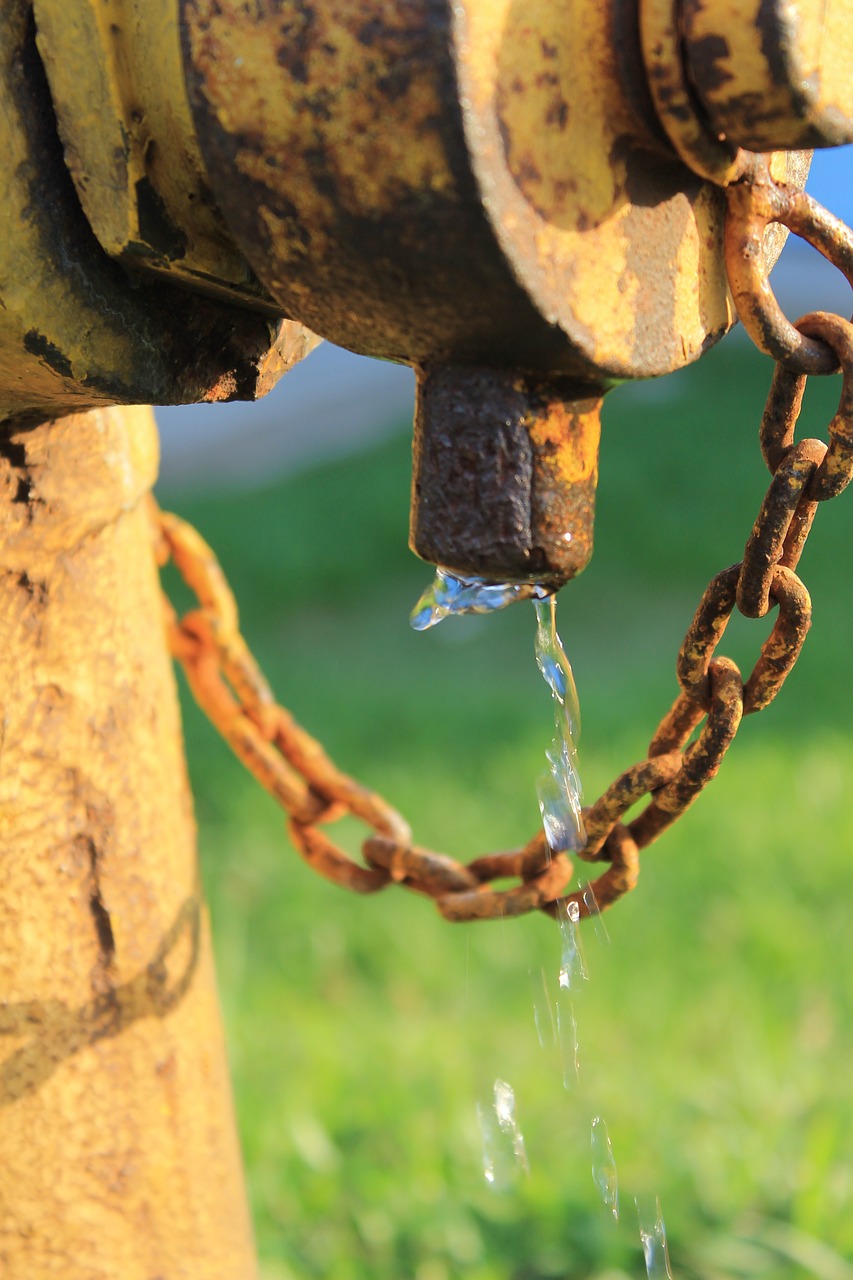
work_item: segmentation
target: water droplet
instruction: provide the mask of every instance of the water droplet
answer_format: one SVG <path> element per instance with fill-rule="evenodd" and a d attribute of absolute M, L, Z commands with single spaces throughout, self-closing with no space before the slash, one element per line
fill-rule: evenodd
<path fill-rule="evenodd" d="M 544 968 L 535 973 L 531 968 L 530 973 L 533 991 L 533 1013 L 538 1042 L 542 1050 L 557 1049 L 564 1088 L 571 1089 L 579 1077 L 579 1045 L 577 1024 L 572 1003 L 566 990 L 560 989 L 556 996 L 552 994 Z"/>
<path fill-rule="evenodd" d="M 607 927 L 602 917 L 592 882 L 582 885 L 579 880 L 578 886 L 582 894 L 582 899 L 593 922 L 594 929 L 599 941 L 610 945 L 611 939 Z"/>
<path fill-rule="evenodd" d="M 569 1090 L 578 1082 L 580 1071 L 580 1062 L 578 1028 L 571 1001 L 562 992 L 557 1007 L 557 1024 L 562 1063 L 562 1081 L 564 1089 Z"/>
<path fill-rule="evenodd" d="M 558 1046 L 560 1041 L 557 1005 L 550 992 L 544 968 L 536 972 L 531 968 L 529 972 L 533 990 L 533 1004 L 534 1022 L 540 1047 L 544 1049 L 550 1046 Z"/>
<path fill-rule="evenodd" d="M 561 938 L 561 956 L 558 974 L 557 1021 L 562 1061 L 563 1084 L 565 1089 L 571 1089 L 579 1077 L 580 1064 L 578 1031 L 572 997 L 578 986 L 578 980 L 588 980 L 579 925 L 580 914 L 577 902 L 567 901 L 560 904 L 559 919 Z"/>
<path fill-rule="evenodd" d="M 605 1122 L 599 1115 L 592 1119 L 591 1135 L 592 1177 L 603 1203 L 617 1222 L 619 1216 L 617 1171 L 611 1143 Z"/>
<path fill-rule="evenodd" d="M 514 1092 L 510 1084 L 500 1079 L 494 1081 L 492 1101 L 488 1104 L 477 1104 L 477 1110 L 482 1140 L 482 1164 L 485 1180 L 497 1189 L 505 1188 L 520 1174 L 529 1175 L 529 1168 L 524 1139 L 516 1118 L 516 1105 Z"/>
<path fill-rule="evenodd" d="M 575 901 L 570 900 L 560 904 L 559 921 L 562 943 L 562 950 L 559 974 L 559 984 L 562 989 L 570 990 L 576 985 L 578 977 L 588 982 L 589 978 L 584 956 L 579 925 L 580 913 L 578 905 Z"/>
<path fill-rule="evenodd" d="M 554 707 L 555 733 L 546 755 L 549 769 L 538 781 L 537 794 L 546 840 L 553 853 L 581 849 L 586 839 L 582 815 L 582 791 L 577 765 L 576 741 L 580 731 L 580 716 L 578 698 L 572 671 L 556 629 L 556 607 L 554 596 L 535 602 L 537 626 L 534 649 L 538 667 L 552 694 Z"/>
<path fill-rule="evenodd" d="M 545 597 L 545 588 L 533 583 L 503 583 L 454 574 L 442 568 L 438 568 L 433 582 L 423 593 L 409 616 L 411 625 L 415 630 L 424 630 L 435 625 L 448 616 L 476 613 L 488 613 L 520 600 Z"/>
<path fill-rule="evenodd" d="M 634 1199 L 638 1215 L 640 1237 L 643 1249 L 647 1275 L 652 1280 L 673 1280 L 669 1259 L 665 1224 L 663 1220 L 659 1197 L 653 1198 Z"/>

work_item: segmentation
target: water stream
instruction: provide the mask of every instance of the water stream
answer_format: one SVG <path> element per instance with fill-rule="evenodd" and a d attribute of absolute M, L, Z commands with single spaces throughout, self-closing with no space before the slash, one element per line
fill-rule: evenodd
<path fill-rule="evenodd" d="M 672 1280 L 669 1257 L 665 1224 L 663 1220 L 659 1198 L 652 1199 L 635 1199 L 639 1224 L 640 1239 L 642 1244 L 647 1275 L 652 1280 Z"/>
<path fill-rule="evenodd" d="M 486 1182 L 496 1189 L 506 1189 L 520 1174 L 529 1175 L 529 1167 L 523 1135 L 516 1118 L 516 1104 L 514 1091 L 509 1083 L 498 1078 L 494 1081 L 492 1098 L 489 1102 L 478 1104 L 477 1110 L 482 1142 L 482 1158 L 483 1174 Z"/>
<path fill-rule="evenodd" d="M 539 669 L 552 694 L 555 732 L 546 755 L 548 768 L 536 785 L 544 833 L 552 854 L 581 849 L 585 841 L 577 750 L 580 727 L 579 703 L 573 673 L 556 627 L 556 598 L 536 584 L 503 584 L 459 576 L 438 568 L 434 581 L 417 602 L 409 620 L 415 630 L 424 630 L 453 615 L 491 612 L 523 599 L 533 599 L 536 613 L 535 657 Z M 580 1075 L 578 1027 L 572 998 L 589 978 L 580 929 L 580 912 L 576 902 L 567 902 L 559 917 L 561 948 L 556 988 L 553 992 L 545 968 L 531 972 L 534 1021 L 540 1048 L 558 1050 L 564 1087 L 571 1090 Z M 530 1171 L 524 1138 L 518 1122 L 514 1089 L 504 1079 L 495 1078 L 491 1098 L 477 1105 L 482 1147 L 482 1164 L 484 1180 L 496 1190 L 505 1189 Z M 591 1176 L 603 1206 L 615 1223 L 619 1221 L 618 1175 L 611 1139 L 604 1119 L 596 1113 L 590 1123 Z M 665 1227 L 658 1198 L 634 1199 L 648 1280 L 672 1280 Z M 590 883 L 581 890 L 600 942 L 611 942 Z"/>
<path fill-rule="evenodd" d="M 606 1124 L 600 1116 L 594 1116 L 591 1123 L 591 1141 L 592 1177 L 603 1203 L 612 1215 L 618 1222 L 619 1215 L 617 1170 L 611 1142 Z"/>
<path fill-rule="evenodd" d="M 534 649 L 538 667 L 552 694 L 554 715 L 554 736 L 546 755 L 549 768 L 540 778 L 537 785 L 537 793 L 544 830 L 549 847 L 554 853 L 575 850 L 583 846 L 585 835 L 581 810 L 582 792 L 577 765 L 577 742 L 580 731 L 579 701 L 572 670 L 556 628 L 556 601 L 554 595 L 546 599 L 534 601 L 537 623 Z"/>

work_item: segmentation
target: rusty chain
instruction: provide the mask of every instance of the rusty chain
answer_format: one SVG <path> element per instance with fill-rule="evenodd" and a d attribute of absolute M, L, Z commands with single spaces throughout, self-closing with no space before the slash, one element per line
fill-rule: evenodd
<path fill-rule="evenodd" d="M 683 813 L 716 774 L 744 716 L 765 708 L 775 697 L 797 659 L 811 623 L 811 598 L 795 571 L 819 503 L 838 495 L 853 477 L 853 324 L 834 314 L 814 312 L 792 325 L 781 315 L 765 276 L 760 250 L 764 229 L 778 220 L 824 252 L 853 284 L 853 233 L 809 198 L 754 173 L 749 181 L 728 187 L 727 262 L 733 292 L 748 332 L 778 361 L 760 428 L 760 445 L 772 479 L 740 562 L 720 572 L 707 587 L 679 651 L 676 670 L 681 692 L 653 736 L 647 757 L 622 773 L 583 814 L 587 838 L 578 858 L 610 865 L 591 885 L 564 895 L 574 869 L 566 853 L 551 854 L 541 830 L 521 849 L 481 856 L 466 864 L 412 844 L 408 823 L 381 798 L 339 770 L 318 744 L 276 700 L 240 633 L 236 603 L 212 550 L 189 524 L 152 506 L 159 564 L 172 560 L 199 604 L 180 620 L 164 596 L 171 651 L 183 667 L 196 700 L 245 766 L 288 813 L 288 830 L 298 852 L 319 874 L 355 892 L 370 893 L 395 883 L 433 898 L 442 915 L 450 921 L 503 918 L 539 909 L 555 916 L 574 901 L 582 917 L 606 909 L 636 885 L 640 853 Z M 829 426 L 829 446 L 815 439 L 793 442 L 807 375 L 838 371 L 843 375 L 839 409 Z M 779 615 L 746 682 L 734 662 L 715 653 L 734 608 L 749 618 L 763 618 L 775 606 Z M 352 859 L 321 828 L 346 814 L 359 817 L 372 831 L 362 844 L 363 865 Z M 627 812 L 648 796 L 646 808 L 628 822 Z M 493 881 L 515 877 L 515 887 L 497 890 Z"/>

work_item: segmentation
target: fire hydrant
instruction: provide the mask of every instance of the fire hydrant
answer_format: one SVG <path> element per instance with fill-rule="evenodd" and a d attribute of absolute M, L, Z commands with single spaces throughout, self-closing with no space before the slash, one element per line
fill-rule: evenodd
<path fill-rule="evenodd" d="M 250 1277 L 254 1270 L 175 698 L 145 496 L 157 473 L 153 416 L 138 405 L 257 398 L 322 338 L 417 368 L 412 544 L 418 554 L 461 573 L 562 585 L 590 558 L 601 398 L 618 381 L 664 374 L 697 359 L 736 319 L 724 269 L 724 188 L 746 179 L 759 151 L 774 175 L 802 187 L 809 149 L 853 137 L 849 66 L 853 3 L 836 4 L 830 15 L 765 0 L 629 0 L 612 5 L 554 0 L 286 0 L 6 0 L 0 15 L 0 132 L 5 146 L 4 233 L 0 240 L 0 648 L 0 825 L 4 871 L 0 899 L 0 1005 L 5 1051 L 0 1077 L 0 1256 L 10 1277 Z M 764 239 L 762 270 L 777 257 L 784 233 L 774 225 Z"/>

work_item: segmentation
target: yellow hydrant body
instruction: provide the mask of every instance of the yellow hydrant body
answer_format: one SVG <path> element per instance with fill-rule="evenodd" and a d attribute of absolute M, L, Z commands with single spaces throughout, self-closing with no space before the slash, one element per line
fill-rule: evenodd
<path fill-rule="evenodd" d="M 841 44 L 825 94 L 802 95 L 800 69 L 812 67 L 809 42 L 789 39 L 786 3 L 705 6 L 681 0 L 523 5 L 511 0 L 257 0 L 2 0 L 0 21 L 0 653 L 0 1272 L 5 1280 L 250 1280 L 256 1269 L 234 1127 L 174 687 L 145 494 L 155 478 L 157 450 L 151 411 L 109 406 L 257 398 L 319 341 L 304 323 L 356 350 L 413 363 L 420 378 L 414 548 L 490 576 L 536 577 L 556 587 L 588 559 L 600 396 L 618 380 L 662 374 L 692 361 L 734 323 L 723 252 L 726 192 L 756 162 L 742 148 L 828 144 L 853 134 Z M 259 680 L 254 718 L 224 697 L 240 756 L 263 773 L 269 755 L 288 746 L 305 778 L 290 827 L 305 856 L 327 871 L 340 865 L 312 824 L 341 802 L 374 824 L 374 862 L 351 875 L 362 889 L 406 876 L 404 839 L 377 800 L 337 774 L 271 705 Z M 744 110 L 744 94 L 780 64 L 765 39 L 756 81 L 751 53 L 759 21 L 790 55 L 785 130 Z M 207 615 L 207 635 L 185 628 L 195 659 L 228 647 Z M 777 153 L 767 172 L 802 187 L 805 157 Z M 778 253 L 782 234 L 762 229 L 751 256 L 762 273 Z M 717 21 L 734 30 L 731 70 L 717 62 Z M 314 788 L 319 759 L 332 790 Z M 439 880 L 449 864 L 434 859 L 429 874 Z M 205 672 L 218 697 L 218 665 Z"/>
<path fill-rule="evenodd" d="M 164 639 L 162 607 L 145 496 L 157 473 L 157 438 L 150 409 L 101 409 L 9 433 L 0 449 L 0 1043 L 0 1271 L 6 1280 L 62 1276 L 63 1280 L 242 1279 L 255 1274 L 249 1220 L 242 1182 L 205 909 L 199 885 L 192 806 L 183 757 L 174 679 Z"/>

